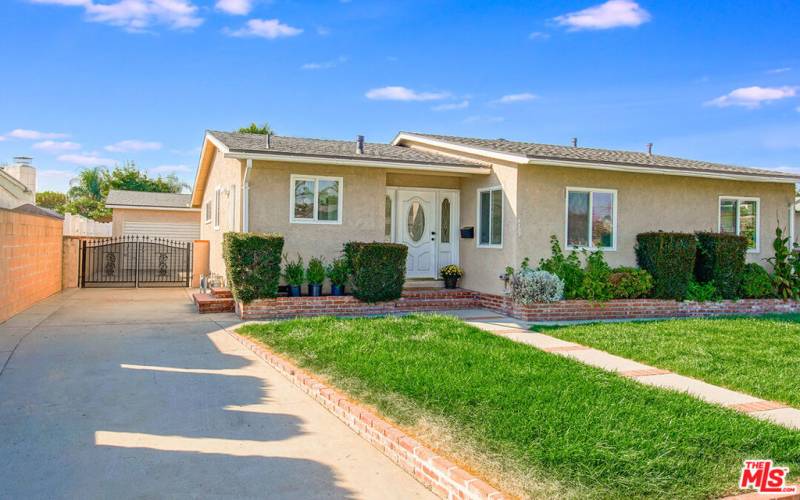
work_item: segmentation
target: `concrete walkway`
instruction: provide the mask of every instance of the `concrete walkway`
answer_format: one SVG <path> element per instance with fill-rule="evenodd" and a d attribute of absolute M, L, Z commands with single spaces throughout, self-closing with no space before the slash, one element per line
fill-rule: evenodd
<path fill-rule="evenodd" d="M 481 329 L 517 342 L 526 344 L 544 351 L 560 355 L 606 370 L 614 372 L 644 384 L 687 393 L 705 401 L 744 412 L 753 417 L 769 421 L 793 429 L 800 429 L 800 410 L 781 403 L 760 399 L 747 394 L 731 390 L 665 370 L 656 368 L 589 347 L 555 338 L 544 334 L 530 331 L 530 324 L 522 321 L 485 310 L 454 311 L 450 313 Z"/>
<path fill-rule="evenodd" d="M 220 328 L 239 323 L 233 314 L 197 315 L 184 289 L 106 290 L 72 290 L 43 301 L 0 326 L 0 498 L 433 498 L 428 491 L 292 384 L 236 342 Z"/>

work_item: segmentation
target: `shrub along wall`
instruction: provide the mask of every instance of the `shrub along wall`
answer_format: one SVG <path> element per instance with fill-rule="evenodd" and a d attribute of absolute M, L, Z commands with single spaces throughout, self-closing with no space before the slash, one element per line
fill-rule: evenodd
<path fill-rule="evenodd" d="M 405 280 L 408 249 L 405 245 L 392 243 L 381 243 L 347 242 L 344 247 L 344 253 L 351 276 L 353 295 L 360 300 L 370 303 L 398 299 L 401 295 Z"/>
<path fill-rule="evenodd" d="M 662 232 L 638 233 L 635 250 L 638 266 L 651 274 L 654 281 L 653 296 L 657 298 L 681 300 L 685 297 L 687 288 L 693 277 L 697 250 L 697 240 L 695 234 Z"/>
<path fill-rule="evenodd" d="M 697 251 L 695 269 L 695 275 L 698 281 L 702 283 L 712 282 L 723 298 L 728 299 L 733 299 L 738 297 L 743 274 L 745 267 L 745 259 L 748 242 L 746 237 L 728 234 L 705 232 L 696 232 L 697 242 Z"/>
<path fill-rule="evenodd" d="M 280 234 L 264 233 L 244 233 L 228 232 L 224 234 L 223 249 L 223 255 L 226 265 L 228 282 L 234 297 L 237 302 L 247 303 L 257 299 L 276 297 L 279 284 L 281 258 L 285 239 Z"/>

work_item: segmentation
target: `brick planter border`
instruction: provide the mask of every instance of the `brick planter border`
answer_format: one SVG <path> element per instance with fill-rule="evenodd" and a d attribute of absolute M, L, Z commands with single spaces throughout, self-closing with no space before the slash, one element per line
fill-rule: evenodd
<path fill-rule="evenodd" d="M 227 333 L 257 356 L 275 369 L 318 402 L 345 424 L 436 495 L 442 498 L 487 499 L 491 500 L 507 498 L 503 493 L 426 447 L 391 424 L 358 404 L 348 399 L 340 392 L 324 384 L 307 372 L 299 368 L 290 361 L 260 344 L 232 331 L 226 329 Z"/>
<path fill-rule="evenodd" d="M 371 304 L 362 302 L 351 296 L 293 297 L 282 297 L 256 300 L 248 304 L 236 303 L 236 313 L 243 319 L 278 319 L 324 315 L 349 316 L 381 315 L 395 313 L 484 308 L 526 321 L 558 321 L 706 317 L 725 315 L 754 315 L 758 314 L 800 312 L 800 302 L 775 299 L 748 299 L 704 303 L 649 299 L 613 300 L 602 303 L 580 300 L 569 300 L 546 304 L 532 304 L 525 306 L 515 303 L 508 297 L 462 289 L 450 290 L 404 291 L 401 299 Z"/>

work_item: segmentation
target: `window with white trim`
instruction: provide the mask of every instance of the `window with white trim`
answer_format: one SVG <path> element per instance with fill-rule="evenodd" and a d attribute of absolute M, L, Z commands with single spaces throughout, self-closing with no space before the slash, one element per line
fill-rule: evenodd
<path fill-rule="evenodd" d="M 343 188 L 343 179 L 339 177 L 331 177 L 296 175 L 291 175 L 290 206 L 290 222 L 299 223 L 340 224 L 342 220 Z"/>
<path fill-rule="evenodd" d="M 214 207 L 214 228 L 218 230 L 220 225 L 220 210 L 221 192 L 221 188 L 217 187 L 215 190 Z"/>
<path fill-rule="evenodd" d="M 503 190 L 499 187 L 478 189 L 478 246 L 490 248 L 494 247 L 498 248 L 502 247 L 503 205 Z"/>
<path fill-rule="evenodd" d="M 205 219 L 204 221 L 206 224 L 211 222 L 212 218 L 212 202 L 208 200 L 205 204 Z"/>
<path fill-rule="evenodd" d="M 235 229 L 236 215 L 236 194 L 237 190 L 235 185 L 231 185 L 230 189 L 229 202 L 229 230 L 233 231 Z"/>
<path fill-rule="evenodd" d="M 741 235 L 747 238 L 748 242 L 748 252 L 758 252 L 760 247 L 759 231 L 760 231 L 759 199 L 747 197 L 735 197 L 723 196 L 719 198 L 719 220 L 718 229 L 721 233 Z"/>
<path fill-rule="evenodd" d="M 615 190 L 584 188 L 567 188 L 566 195 L 566 218 L 565 239 L 568 248 L 583 248 L 609 250 L 616 250 L 616 200 L 617 194 Z"/>

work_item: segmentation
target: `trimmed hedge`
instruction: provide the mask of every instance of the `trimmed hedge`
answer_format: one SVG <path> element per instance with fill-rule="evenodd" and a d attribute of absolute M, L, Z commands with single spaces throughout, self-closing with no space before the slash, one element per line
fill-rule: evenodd
<path fill-rule="evenodd" d="M 350 274 L 353 291 L 353 295 L 360 300 L 367 302 L 377 302 L 400 299 L 405 281 L 406 265 L 408 249 L 405 245 L 392 243 L 381 243 L 349 242 L 344 245 L 344 253 Z"/>
<path fill-rule="evenodd" d="M 281 273 L 281 257 L 285 240 L 282 235 L 271 233 L 246 233 L 228 232 L 224 234 L 223 247 L 223 255 L 226 265 L 228 282 L 235 300 L 247 303 L 256 299 L 276 297 Z"/>
<path fill-rule="evenodd" d="M 745 237 L 736 235 L 710 232 L 696 232 L 697 242 L 697 253 L 695 267 L 695 276 L 700 283 L 706 283 L 713 282 L 720 295 L 725 299 L 737 299 L 745 265 L 745 260 L 748 241 Z"/>
<path fill-rule="evenodd" d="M 697 240 L 695 234 L 663 232 L 638 233 L 635 250 L 638 266 L 650 273 L 654 280 L 653 296 L 657 298 L 681 300 L 686 296 L 687 289 L 693 278 L 697 249 Z"/>

